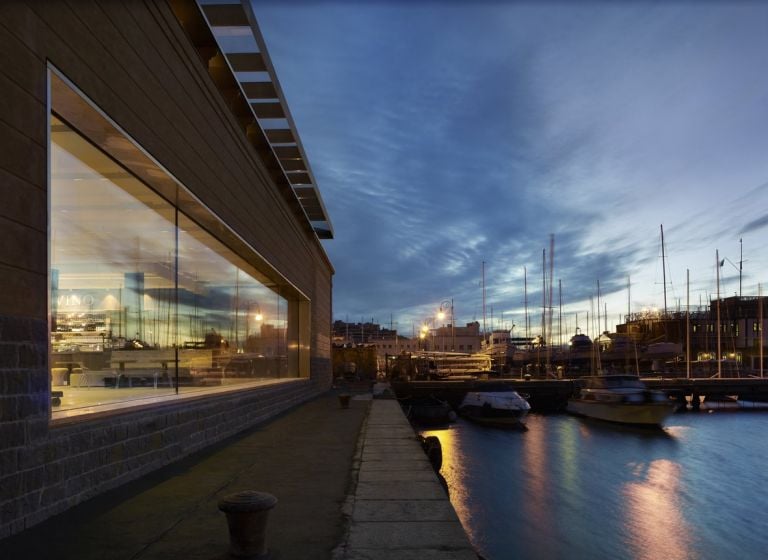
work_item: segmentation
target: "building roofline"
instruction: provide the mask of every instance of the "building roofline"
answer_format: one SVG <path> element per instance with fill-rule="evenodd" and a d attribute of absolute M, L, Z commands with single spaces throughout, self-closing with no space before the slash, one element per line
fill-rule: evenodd
<path fill-rule="evenodd" d="M 246 115 L 237 115 L 241 121 L 247 121 L 246 132 L 248 136 L 259 135 L 257 151 L 267 158 L 266 165 L 276 164 L 280 175 L 298 203 L 310 228 L 319 239 L 333 239 L 334 230 L 282 89 L 249 0 L 194 0 L 215 43 L 224 63 L 218 69 L 229 75 L 216 80 L 218 86 L 236 84 L 239 95 L 248 107 Z M 235 37 L 239 39 L 235 48 L 226 46 L 226 37 Z M 258 73 L 259 79 L 252 79 L 252 73 Z"/>

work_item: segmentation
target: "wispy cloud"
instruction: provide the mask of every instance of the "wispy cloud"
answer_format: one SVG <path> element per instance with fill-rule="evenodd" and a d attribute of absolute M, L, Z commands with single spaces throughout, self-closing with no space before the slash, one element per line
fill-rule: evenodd
<path fill-rule="evenodd" d="M 755 248 L 766 224 L 768 123 L 768 38 L 764 28 L 768 7 L 757 4 L 665 4 L 636 2 L 615 4 L 435 3 L 258 2 L 254 7 L 336 230 L 336 238 L 325 245 L 336 267 L 334 302 L 337 317 L 386 319 L 393 315 L 405 325 L 431 311 L 445 298 L 454 298 L 460 322 L 479 316 L 481 263 L 485 262 L 487 304 L 514 316 L 523 308 L 523 266 L 529 270 L 529 299 L 540 301 L 541 255 L 555 233 L 555 280 L 562 279 L 564 299 L 570 310 L 587 309 L 598 279 L 611 308 L 625 310 L 627 276 L 638 305 L 659 300 L 662 266 L 671 274 L 667 284 L 678 285 L 689 267 L 700 290 L 706 290 L 715 248 L 732 255 L 741 234 L 754 250 L 749 259 L 755 283 L 765 273 L 768 257 Z M 665 224 L 670 251 L 661 263 L 658 225 Z"/>

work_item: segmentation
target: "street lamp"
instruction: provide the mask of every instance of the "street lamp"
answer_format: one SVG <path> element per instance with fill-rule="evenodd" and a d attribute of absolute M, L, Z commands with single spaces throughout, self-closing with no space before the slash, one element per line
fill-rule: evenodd
<path fill-rule="evenodd" d="M 450 309 L 451 331 L 451 352 L 455 351 L 455 323 L 454 312 L 453 299 L 448 300 L 441 301 L 439 308 L 437 316 L 439 320 L 443 320 L 446 316 L 446 312 Z"/>
<path fill-rule="evenodd" d="M 434 330 L 435 326 L 434 318 L 430 317 L 425 320 L 420 329 L 419 337 L 423 342 L 423 348 L 426 352 L 428 343 L 426 338 L 430 335 L 430 331 L 429 322 Z M 434 331 L 433 334 L 433 347 L 434 345 Z M 434 350 L 434 348 L 431 349 Z"/>
<path fill-rule="evenodd" d="M 249 301 L 247 305 L 246 328 L 246 340 L 248 344 L 250 334 L 250 330 L 251 318 L 258 323 L 263 320 L 263 316 L 260 308 L 260 304 L 255 301 Z M 255 313 L 251 312 L 255 306 Z"/>

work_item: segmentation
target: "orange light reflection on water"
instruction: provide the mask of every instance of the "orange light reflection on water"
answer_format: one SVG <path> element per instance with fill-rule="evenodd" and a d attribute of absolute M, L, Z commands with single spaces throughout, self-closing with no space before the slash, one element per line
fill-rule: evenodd
<path fill-rule="evenodd" d="M 526 512 L 526 520 L 530 525 L 530 530 L 539 531 L 543 534 L 548 534 L 546 528 L 552 522 L 550 509 L 545 498 L 548 493 L 548 485 L 547 481 L 548 467 L 547 447 L 545 439 L 546 434 L 538 426 L 532 425 L 530 429 L 526 434 L 526 440 L 522 450 L 522 464 L 524 471 L 527 490 L 523 506 Z"/>
<path fill-rule="evenodd" d="M 450 500 L 471 542 L 475 542 L 476 535 L 472 535 L 472 528 L 476 525 L 471 522 L 472 516 L 472 510 L 469 504 L 466 479 L 468 475 L 468 458 L 464 457 L 459 440 L 457 430 L 450 428 L 442 430 L 422 431 L 422 437 L 436 436 L 440 439 L 442 454 L 442 466 L 440 473 L 448 483 Z"/>
<path fill-rule="evenodd" d="M 624 490 L 627 518 L 627 533 L 629 537 L 629 544 L 634 553 L 633 558 L 640 560 L 656 560 L 660 558 L 671 560 L 682 560 L 696 557 L 691 540 L 691 531 L 680 507 L 678 494 L 681 488 L 680 475 L 681 468 L 679 464 L 664 458 L 647 464 L 636 464 L 632 473 L 641 480 L 627 483 Z"/>

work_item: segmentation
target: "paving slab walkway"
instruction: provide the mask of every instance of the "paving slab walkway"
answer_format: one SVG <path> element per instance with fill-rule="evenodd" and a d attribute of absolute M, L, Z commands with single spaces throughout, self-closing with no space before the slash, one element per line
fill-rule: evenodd
<path fill-rule="evenodd" d="M 19 534 L 0 541 L 0 560 L 219 560 L 228 549 L 229 538 L 224 514 L 218 511 L 217 502 L 225 495 L 244 490 L 258 490 L 273 493 L 278 499 L 278 504 L 270 513 L 267 530 L 267 544 L 277 560 L 327 560 L 343 537 L 346 525 L 342 508 L 350 492 L 356 446 L 371 400 L 353 400 L 348 409 L 341 409 L 336 394 L 329 393 L 230 439 L 75 507 Z"/>
<path fill-rule="evenodd" d="M 221 443 L 79 505 L 17 535 L 0 541 L 0 560 L 221 560 L 227 557 L 229 539 L 225 517 L 216 506 L 224 495 L 244 490 L 262 490 L 276 495 L 279 504 L 269 514 L 267 541 L 273 560 L 384 560 L 478 560 L 459 521 L 410 424 L 395 400 L 373 399 L 371 393 L 355 395 L 347 409 L 341 408 L 336 394 L 328 393 Z"/>
<path fill-rule="evenodd" d="M 474 551 L 441 483 L 432 468 L 413 429 L 395 400 L 374 399 L 358 447 L 358 467 L 356 488 L 348 506 L 350 517 L 348 532 L 345 539 L 335 553 L 335 560 L 377 560 L 381 559 L 416 560 L 477 560 L 478 556 Z"/>

